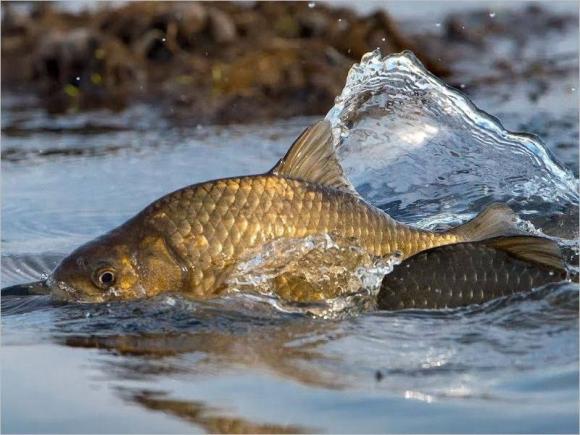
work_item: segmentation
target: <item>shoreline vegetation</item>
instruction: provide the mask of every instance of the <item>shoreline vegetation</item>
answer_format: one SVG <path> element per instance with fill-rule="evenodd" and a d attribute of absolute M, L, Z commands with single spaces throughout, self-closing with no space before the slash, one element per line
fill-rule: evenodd
<path fill-rule="evenodd" d="M 226 2 L 130 2 L 119 5 L 103 3 L 93 9 L 73 12 L 60 9 L 49 2 L 34 3 L 25 8 L 3 1 L 2 40 L 2 91 L 34 94 L 49 113 L 64 113 L 103 108 L 121 110 L 135 103 L 152 104 L 172 116 L 200 123 L 231 123 L 324 114 L 343 87 L 348 70 L 365 53 L 379 47 L 385 55 L 411 49 L 431 72 L 458 87 L 469 81 L 471 91 L 482 82 L 508 81 L 522 72 L 504 59 L 491 57 L 493 65 L 486 65 L 487 73 L 467 76 L 461 66 L 490 51 L 496 37 L 506 38 L 523 46 L 529 37 L 521 29 L 538 28 L 548 31 L 564 31 L 577 18 L 553 15 L 536 5 L 525 6 L 519 12 L 497 17 L 485 10 L 449 16 L 430 31 L 415 32 L 412 25 L 395 22 L 387 12 L 379 10 L 366 15 L 327 3 L 285 2 L 230 3 Z M 537 78 L 552 73 L 541 65 L 530 65 Z M 515 20 L 529 24 L 514 25 Z"/>

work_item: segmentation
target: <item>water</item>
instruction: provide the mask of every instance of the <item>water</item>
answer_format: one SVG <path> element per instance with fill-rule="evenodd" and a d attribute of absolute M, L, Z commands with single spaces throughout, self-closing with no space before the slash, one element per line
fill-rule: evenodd
<path fill-rule="evenodd" d="M 376 312 L 356 298 L 317 307 L 289 307 L 272 298 L 237 294 L 199 304 L 168 294 L 148 301 L 91 305 L 53 305 L 43 296 L 2 299 L 2 432 L 470 432 L 578 432 L 578 285 L 561 283 L 477 307 L 444 311 Z M 2 286 L 39 279 L 75 246 L 119 224 L 160 195 L 196 181 L 268 170 L 311 119 L 296 119 L 264 125 L 202 127 L 179 124 L 150 109 L 136 107 L 122 114 L 96 113 L 50 117 L 37 110 L 35 100 L 3 99 Z M 358 191 L 398 219 L 427 228 L 446 228 L 470 217 L 492 200 L 506 200 L 522 214 L 522 226 L 554 237 L 566 250 L 571 268 L 577 263 L 577 179 L 572 175 L 573 165 L 559 164 L 538 138 L 510 134 L 457 93 L 431 78 L 408 54 L 383 61 L 373 53 L 350 74 L 348 86 L 329 115 L 337 133 L 337 148 Z M 373 280 L 369 268 L 361 278 L 362 285 L 375 286 Z M 532 119 L 534 109 L 521 106 L 520 116 Z M 332 248 L 332 242 L 313 240 L 314 248 Z M 264 276 L 250 261 L 250 279 Z M 264 282 L 246 281 L 243 285 L 258 286 Z"/>
<path fill-rule="evenodd" d="M 334 123 L 337 145 L 348 175 L 363 195 L 382 208 L 399 217 L 409 215 L 408 222 L 417 224 L 419 218 L 439 221 L 441 215 L 452 215 L 457 219 L 478 209 L 483 204 L 495 201 L 506 202 L 525 214 L 543 213 L 548 203 L 560 211 L 576 206 L 578 199 L 578 183 L 572 174 L 556 162 L 540 139 L 528 134 L 514 134 L 504 129 L 498 120 L 477 109 L 466 96 L 442 83 L 424 69 L 410 52 L 383 60 L 377 51 L 365 55 L 362 62 L 351 69 L 345 88 L 327 117 Z"/>

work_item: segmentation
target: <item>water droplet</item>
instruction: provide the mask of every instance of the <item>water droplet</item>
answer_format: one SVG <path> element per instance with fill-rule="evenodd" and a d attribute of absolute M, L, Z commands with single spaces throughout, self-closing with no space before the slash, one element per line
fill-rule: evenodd
<path fill-rule="evenodd" d="M 494 18 L 496 15 L 496 13 L 492 11 L 490 13 L 489 11 L 489 16 L 490 18 Z"/>
<path fill-rule="evenodd" d="M 384 42 L 386 41 L 386 38 L 384 37 L 380 39 Z"/>
<path fill-rule="evenodd" d="M 571 87 L 570 91 L 571 89 L 571 92 L 575 92 L 576 90 L 576 88 L 575 87 Z"/>
<path fill-rule="evenodd" d="M 463 83 L 461 83 L 460 86 L 461 89 L 465 89 L 466 85 Z"/>
<path fill-rule="evenodd" d="M 166 38 L 164 36 L 162 39 L 162 42 L 166 42 Z"/>
<path fill-rule="evenodd" d="M 309 2 L 308 5 L 309 8 L 314 8 L 316 6 L 315 2 Z"/>
<path fill-rule="evenodd" d="M 436 27 L 441 27 L 441 23 L 436 23 L 436 25 L 435 23 Z"/>
<path fill-rule="evenodd" d="M 77 76 L 76 79 L 78 81 L 80 81 L 80 76 Z"/>
<path fill-rule="evenodd" d="M 338 18 L 338 22 L 342 22 L 342 18 Z"/>

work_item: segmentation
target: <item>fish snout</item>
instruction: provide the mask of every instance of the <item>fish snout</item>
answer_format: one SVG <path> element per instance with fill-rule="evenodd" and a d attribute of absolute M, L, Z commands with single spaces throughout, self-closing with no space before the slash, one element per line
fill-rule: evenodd
<path fill-rule="evenodd" d="M 41 295 L 45 295 L 50 293 L 50 289 L 47 284 L 45 280 L 23 284 L 19 284 L 3 288 L 1 292 L 2 296 L 26 296 Z"/>
<path fill-rule="evenodd" d="M 73 288 L 65 283 L 64 281 L 57 279 L 54 274 L 54 273 L 48 277 L 46 281 L 46 285 L 50 292 L 51 297 L 54 301 L 61 302 L 69 302 L 77 300 L 78 292 Z"/>
<path fill-rule="evenodd" d="M 52 299 L 57 302 L 88 302 L 93 303 L 98 302 L 102 302 L 104 299 L 102 295 L 94 291 L 88 291 L 84 288 L 80 288 L 70 284 L 66 281 L 58 279 L 58 275 L 52 274 L 46 281 L 46 285 L 49 290 Z"/>

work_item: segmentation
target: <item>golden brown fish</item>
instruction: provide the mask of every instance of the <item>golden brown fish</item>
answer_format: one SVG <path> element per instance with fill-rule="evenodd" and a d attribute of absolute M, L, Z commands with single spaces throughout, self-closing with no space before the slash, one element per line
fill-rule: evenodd
<path fill-rule="evenodd" d="M 265 174 L 216 180 L 193 185 L 169 194 L 156 201 L 121 226 L 75 250 L 59 264 L 46 282 L 56 299 L 78 301 L 99 301 L 147 297 L 170 291 L 180 292 L 196 299 L 216 297 L 227 288 L 227 281 L 238 264 L 266 244 L 285 238 L 301 238 L 314 235 L 330 234 L 340 243 L 358 245 L 372 256 L 386 256 L 398 251 L 406 258 L 426 249 L 457 242 L 480 240 L 505 234 L 510 231 L 514 215 L 508 207 L 499 205 L 491 206 L 473 220 L 448 232 L 436 233 L 415 229 L 395 221 L 385 213 L 362 200 L 344 176 L 334 150 L 330 125 L 327 121 L 321 121 L 305 131 L 273 169 Z M 317 300 L 337 294 L 331 282 L 326 288 L 297 290 L 287 273 L 275 291 L 287 299 L 299 301 Z"/>

